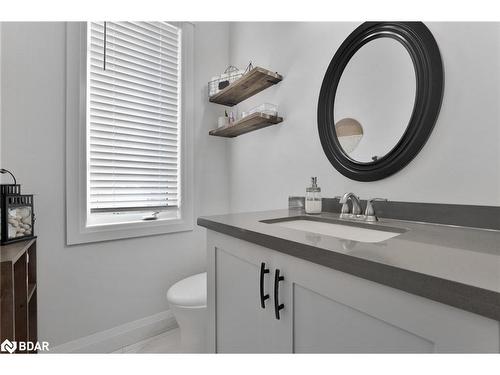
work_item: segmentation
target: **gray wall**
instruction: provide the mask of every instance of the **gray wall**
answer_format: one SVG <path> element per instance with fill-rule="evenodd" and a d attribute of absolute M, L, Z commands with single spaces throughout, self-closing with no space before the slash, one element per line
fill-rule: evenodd
<path fill-rule="evenodd" d="M 263 102 L 277 103 L 285 119 L 281 125 L 260 130 L 229 141 L 231 211 L 259 210 L 285 207 L 288 194 L 303 195 L 310 176 L 318 176 L 323 195 L 331 197 L 351 190 L 364 197 L 386 197 L 393 200 L 425 202 L 500 205 L 500 111 L 500 23 L 427 23 L 435 37 L 441 51 L 445 73 L 445 89 L 442 109 L 436 126 L 429 140 L 418 156 L 402 171 L 384 180 L 366 183 L 352 181 L 344 177 L 333 168 L 322 151 L 317 131 L 316 113 L 318 96 L 324 73 L 333 55 L 343 40 L 354 30 L 358 23 L 232 23 L 230 31 L 230 62 L 242 68 L 252 59 L 255 64 L 270 68 L 284 75 L 283 82 L 238 105 L 240 112 Z"/>
<path fill-rule="evenodd" d="M 2 129 L 3 137 L 1 146 L 2 166 L 14 171 L 25 192 L 35 193 L 35 210 L 37 218 L 39 286 L 39 336 L 41 340 L 48 340 L 53 346 L 156 313 L 167 309 L 166 294 L 168 287 L 181 278 L 205 269 L 205 231 L 197 227 L 191 232 L 66 247 L 65 239 L 65 23 L 4 23 L 2 35 Z M 228 60 L 228 24 L 204 23 L 195 25 L 195 205 L 195 216 L 228 211 L 225 141 L 206 135 L 216 118 L 215 107 L 206 104 L 206 79 L 224 67 Z"/>

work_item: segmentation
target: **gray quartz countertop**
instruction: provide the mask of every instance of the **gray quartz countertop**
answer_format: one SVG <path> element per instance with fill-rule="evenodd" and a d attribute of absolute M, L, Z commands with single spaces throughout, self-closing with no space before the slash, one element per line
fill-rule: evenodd
<path fill-rule="evenodd" d="M 500 231 L 386 219 L 382 219 L 374 225 L 405 230 L 400 235 L 381 242 L 371 243 L 346 240 L 330 236 L 283 227 L 278 225 L 260 222 L 264 220 L 305 216 L 303 209 L 280 210 L 222 215 L 199 218 L 197 225 L 328 267 L 459 308 L 500 321 Z M 339 220 L 339 215 L 335 213 L 323 213 L 312 217 L 329 220 Z"/>

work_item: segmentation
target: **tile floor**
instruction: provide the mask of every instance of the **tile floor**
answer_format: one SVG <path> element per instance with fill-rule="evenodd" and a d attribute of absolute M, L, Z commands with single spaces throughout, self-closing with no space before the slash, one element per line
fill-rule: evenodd
<path fill-rule="evenodd" d="M 177 328 L 137 343 L 124 347 L 114 352 L 115 353 L 129 354 L 136 353 L 182 353 L 180 350 L 180 332 L 179 328 Z"/>

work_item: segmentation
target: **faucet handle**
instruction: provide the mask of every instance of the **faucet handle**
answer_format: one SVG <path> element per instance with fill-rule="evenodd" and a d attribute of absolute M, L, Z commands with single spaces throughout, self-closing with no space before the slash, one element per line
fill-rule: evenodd
<path fill-rule="evenodd" d="M 366 220 L 369 221 L 378 221 L 378 219 L 375 214 L 375 212 L 373 206 L 373 202 L 376 201 L 383 201 L 387 202 L 388 200 L 384 198 L 372 198 L 368 200 L 367 199 L 367 203 L 365 212 Z"/>
<path fill-rule="evenodd" d="M 371 202 L 378 201 L 383 201 L 387 202 L 389 200 L 385 198 L 372 198 L 367 201 Z"/>
<path fill-rule="evenodd" d="M 342 204 L 340 216 L 342 218 L 348 217 L 349 215 L 349 207 L 347 199 L 346 200 L 347 193 L 342 196 L 336 196 L 335 198 L 339 199 L 339 204 Z"/>

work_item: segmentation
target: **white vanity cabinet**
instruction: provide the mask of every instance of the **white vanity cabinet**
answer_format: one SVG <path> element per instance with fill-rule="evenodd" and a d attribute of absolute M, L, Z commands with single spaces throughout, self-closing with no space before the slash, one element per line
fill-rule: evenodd
<path fill-rule="evenodd" d="M 500 352 L 500 329 L 499 322 L 443 304 L 306 261 L 260 246 L 209 230 L 208 235 L 208 271 L 209 351 L 223 353 L 239 352 L 248 353 L 308 353 L 371 353 Z M 263 293 L 270 295 L 265 301 L 265 308 L 261 307 L 260 279 L 262 262 L 269 271 L 263 275 Z M 275 306 L 275 296 L 283 307 L 277 320 Z M 278 284 L 275 294 L 275 278 L 277 269 L 284 278 Z"/>
<path fill-rule="evenodd" d="M 225 251 L 226 246 L 216 248 L 215 260 L 216 278 L 215 283 L 216 303 L 209 308 L 215 307 L 216 313 L 215 318 L 217 341 L 217 352 L 230 353 L 228 352 L 249 353 L 289 352 L 290 331 L 288 327 L 275 319 L 273 315 L 270 289 L 272 284 L 270 273 L 263 273 L 263 292 L 269 296 L 264 302 L 264 310 L 260 304 L 260 269 L 263 265 L 268 271 L 271 263 L 271 254 L 267 251 L 260 249 L 256 252 L 242 251 Z"/>

